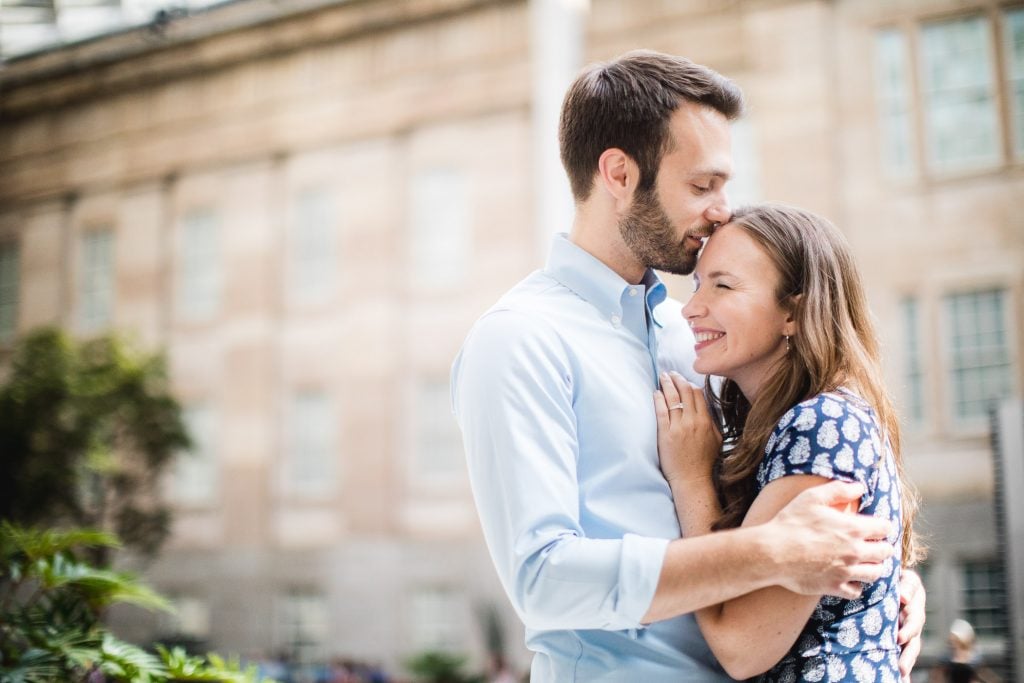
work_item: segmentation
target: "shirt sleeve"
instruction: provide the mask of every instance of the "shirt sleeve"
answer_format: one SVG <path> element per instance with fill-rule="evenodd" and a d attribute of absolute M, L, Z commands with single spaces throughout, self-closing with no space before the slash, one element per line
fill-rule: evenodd
<path fill-rule="evenodd" d="M 867 493 L 862 502 L 862 507 L 872 500 L 877 483 L 880 448 L 877 427 L 867 414 L 839 396 L 825 395 L 800 404 L 783 417 L 767 445 L 765 462 L 762 468 L 761 487 L 780 477 L 801 474 L 864 484 Z"/>
<path fill-rule="evenodd" d="M 587 539 L 580 524 L 577 460 L 579 453 L 573 399 L 572 357 L 560 336 L 546 324 L 522 313 L 504 310 L 489 313 L 474 326 L 452 368 L 452 406 L 462 431 L 471 485 L 487 544 L 501 581 L 522 621 L 531 629 L 637 629 L 653 598 L 668 540 L 628 535 L 620 539 Z"/>

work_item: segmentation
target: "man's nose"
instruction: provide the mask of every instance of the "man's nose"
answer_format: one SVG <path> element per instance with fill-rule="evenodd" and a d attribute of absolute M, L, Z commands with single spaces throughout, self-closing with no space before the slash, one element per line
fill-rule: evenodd
<path fill-rule="evenodd" d="M 732 214 L 726 194 L 720 191 L 719 195 L 705 213 L 705 217 L 709 222 L 721 224 L 727 223 L 730 219 Z"/>

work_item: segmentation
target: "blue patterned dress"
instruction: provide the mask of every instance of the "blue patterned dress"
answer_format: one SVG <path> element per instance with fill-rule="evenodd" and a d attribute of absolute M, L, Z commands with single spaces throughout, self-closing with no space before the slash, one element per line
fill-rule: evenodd
<path fill-rule="evenodd" d="M 791 408 L 779 421 L 766 446 L 764 458 L 757 473 L 758 492 L 770 482 L 784 476 L 802 474 L 865 484 L 867 493 L 861 500 L 860 511 L 894 521 L 894 530 L 887 540 L 894 545 L 898 554 L 886 561 L 886 572 L 880 580 L 865 586 L 860 598 L 853 600 L 824 596 L 792 648 L 778 664 L 755 680 L 763 682 L 793 683 L 797 681 L 875 683 L 898 683 L 898 635 L 900 551 L 902 541 L 900 487 L 891 446 L 883 437 L 877 415 L 865 401 L 848 390 L 842 389 L 813 397 Z"/>

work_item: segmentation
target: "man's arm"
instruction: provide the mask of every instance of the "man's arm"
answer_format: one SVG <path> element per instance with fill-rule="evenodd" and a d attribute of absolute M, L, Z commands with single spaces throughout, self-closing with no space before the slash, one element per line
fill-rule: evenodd
<path fill-rule="evenodd" d="M 531 629 L 625 629 L 637 627 L 655 589 L 661 562 L 668 540 L 629 535 L 624 538 L 600 539 L 586 538 L 580 522 L 580 490 L 577 472 L 578 443 L 573 402 L 574 380 L 571 358 L 560 336 L 544 322 L 519 312 L 500 310 L 484 316 L 471 331 L 452 369 L 452 404 L 462 430 L 472 490 L 488 547 L 502 585 L 523 622 Z"/>
<path fill-rule="evenodd" d="M 680 539 L 670 543 L 653 602 L 644 617 L 645 622 L 661 620 L 723 602 L 768 586 L 781 586 L 792 592 L 808 595 L 829 594 L 853 599 L 860 594 L 855 582 L 873 582 L 881 576 L 884 560 L 892 554 L 892 546 L 871 539 L 884 538 L 889 526 L 886 521 L 866 516 L 844 514 L 835 509 L 859 498 L 863 493 L 863 486 L 842 482 L 833 482 L 802 492 L 769 521 L 753 526 Z"/>
<path fill-rule="evenodd" d="M 471 483 L 487 543 L 503 586 L 524 623 L 533 629 L 625 629 L 690 612 L 771 584 L 802 585 L 806 592 L 829 592 L 844 579 L 871 577 L 851 569 L 826 571 L 822 550 L 814 545 L 839 546 L 849 556 L 858 556 L 858 546 L 835 530 L 801 533 L 796 541 L 788 537 L 803 517 L 822 506 L 817 500 L 798 505 L 766 531 L 737 530 L 700 538 L 669 540 L 627 534 L 623 539 L 587 539 L 579 523 L 579 488 L 576 469 L 578 447 L 573 406 L 572 370 L 561 339 L 551 330 L 520 313 L 501 311 L 487 315 L 474 328 L 453 368 L 453 404 L 463 432 Z"/>
<path fill-rule="evenodd" d="M 690 386 L 680 375 L 673 373 L 662 375 L 662 391 L 654 395 L 659 427 L 659 451 L 677 454 L 684 444 L 687 452 L 701 456 L 691 460 L 661 457 L 663 470 L 675 493 L 688 489 L 696 493 L 685 501 L 677 500 L 684 538 L 670 545 L 658 590 L 645 620 L 665 619 L 683 611 L 694 611 L 769 586 L 779 586 L 804 595 L 830 594 L 848 598 L 858 597 L 860 589 L 856 581 L 874 582 L 882 573 L 882 562 L 894 551 L 889 544 L 871 539 L 885 539 L 890 523 L 867 515 L 848 515 L 839 511 L 863 495 L 863 486 L 838 481 L 815 487 L 784 499 L 777 514 L 767 515 L 756 524 L 708 535 L 720 511 L 711 484 L 711 464 L 717 456 L 720 440 L 700 389 Z M 717 544 L 726 544 L 725 552 L 740 551 L 740 559 L 736 567 L 723 564 L 723 557 L 702 568 L 703 553 L 722 552 Z M 712 589 L 713 595 L 702 594 L 693 583 Z M 700 571 L 711 571 L 713 575 L 701 580 Z M 668 409 L 669 405 L 682 405 L 682 411 Z M 721 584 L 715 592 L 715 575 Z"/>

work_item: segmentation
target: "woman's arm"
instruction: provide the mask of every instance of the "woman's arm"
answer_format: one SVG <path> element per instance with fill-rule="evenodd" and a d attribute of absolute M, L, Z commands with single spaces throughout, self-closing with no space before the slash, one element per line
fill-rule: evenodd
<path fill-rule="evenodd" d="M 767 671 L 788 652 L 809 620 L 820 597 L 797 594 L 780 587 L 773 586 L 697 611 L 696 617 L 702 633 L 716 657 L 732 678 L 745 679 Z M 831 480 L 811 475 L 785 476 L 768 484 L 756 498 L 744 520 L 742 527 L 754 526 L 768 521 L 799 493 Z M 696 485 L 691 479 L 688 485 L 681 484 L 673 489 L 680 521 L 687 535 L 696 535 L 710 532 L 710 523 L 717 515 L 717 504 L 712 487 Z"/>
<path fill-rule="evenodd" d="M 768 670 L 788 652 L 809 620 L 821 596 L 797 594 L 778 586 L 770 586 L 695 612 L 697 621 L 706 640 L 717 658 L 730 676 L 739 679 L 749 678 Z M 684 383 L 663 381 L 663 394 L 656 399 L 656 410 L 659 420 L 659 451 L 663 472 L 671 485 L 683 536 L 690 538 L 710 533 L 713 522 L 721 513 L 711 474 L 714 461 L 719 457 L 716 440 L 706 433 L 714 428 L 702 394 Z M 753 527 L 768 522 L 801 492 L 829 482 L 827 478 L 815 475 L 795 474 L 774 480 L 765 486 L 754 501 L 743 522 L 742 527 Z M 847 508 L 854 511 L 856 503 L 850 503 Z"/>

